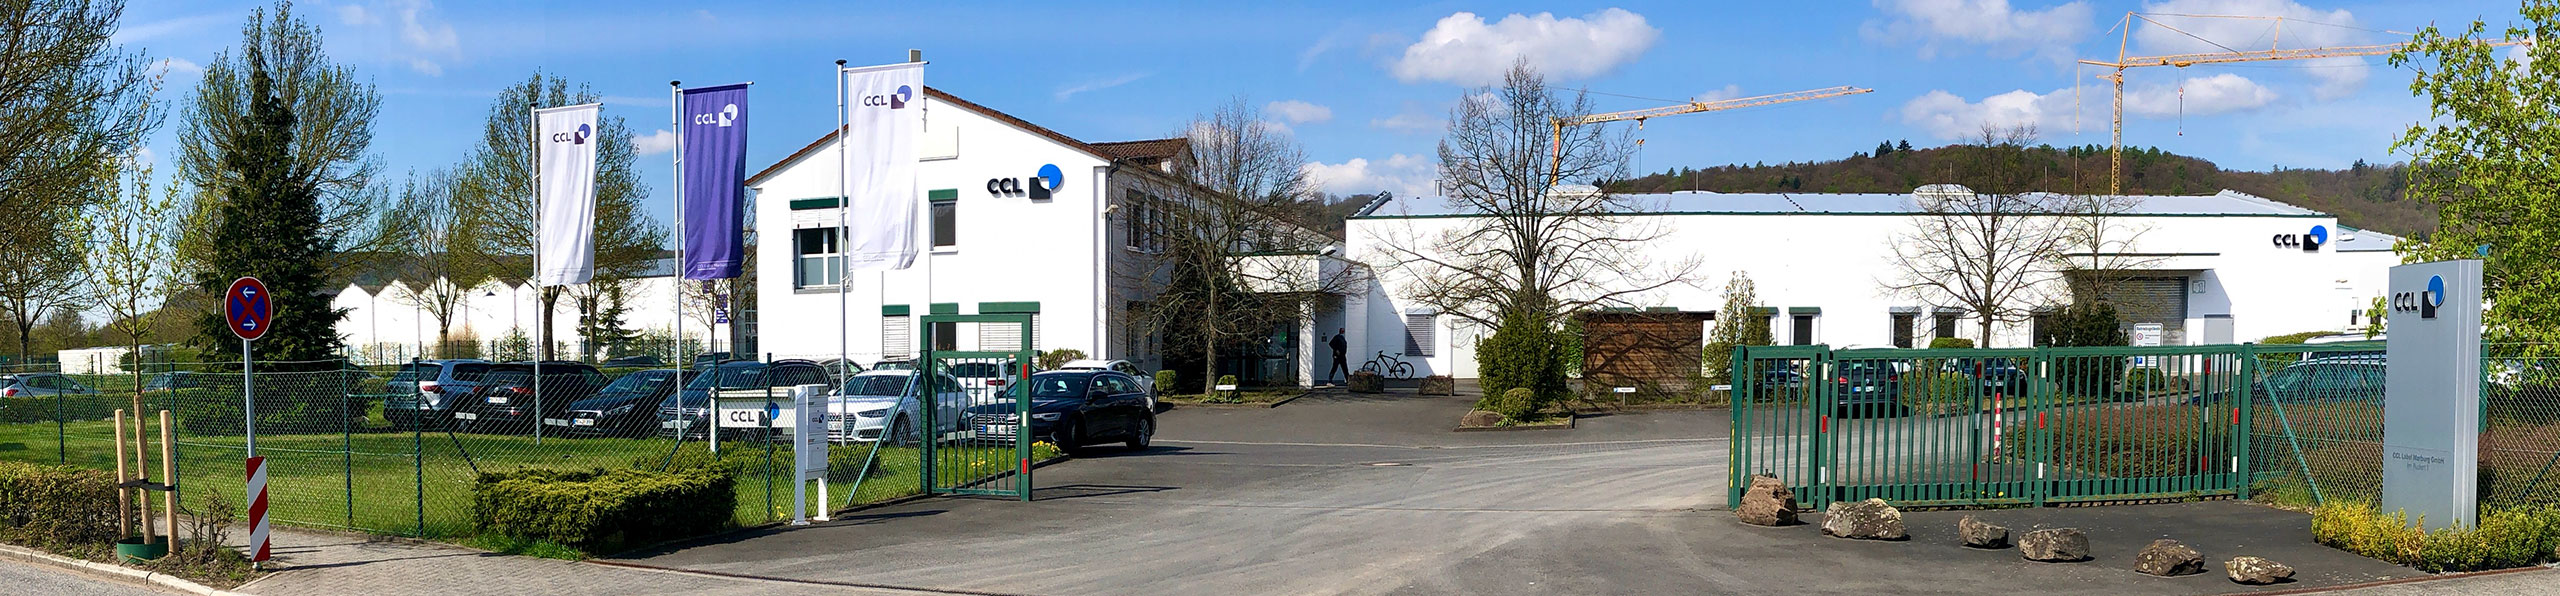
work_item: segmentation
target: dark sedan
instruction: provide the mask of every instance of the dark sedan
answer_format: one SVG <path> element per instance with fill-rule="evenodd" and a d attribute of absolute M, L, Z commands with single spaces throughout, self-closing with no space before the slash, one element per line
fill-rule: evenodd
<path fill-rule="evenodd" d="M 534 362 L 516 362 L 494 365 L 478 385 L 471 397 L 456 405 L 454 415 L 456 430 L 479 430 L 503 433 L 530 432 L 534 425 L 545 419 L 558 418 L 570 404 L 593 397 L 605 384 L 602 374 L 592 365 L 571 361 L 545 361 L 540 364 L 540 380 L 537 388 Z"/>
<path fill-rule="evenodd" d="M 1835 364 L 1837 371 L 1834 416 L 1844 418 L 1862 415 L 1887 416 L 1908 416 L 1909 408 L 1900 402 L 1901 388 L 1900 360 L 1845 360 Z"/>
<path fill-rule="evenodd" d="M 669 435 L 680 433 L 685 437 L 700 437 L 711 426 L 714 391 L 739 396 L 787 398 L 790 388 L 807 384 L 828 385 L 829 375 L 813 361 L 793 359 L 770 362 L 750 361 L 729 361 L 714 367 L 689 371 L 684 376 L 686 382 L 681 390 L 663 399 L 656 410 L 657 426 Z M 736 435 L 738 430 L 723 431 L 723 436 Z"/>
<path fill-rule="evenodd" d="M 1048 441 L 1065 451 L 1078 452 L 1091 445 L 1117 441 L 1134 450 L 1147 448 L 1155 431 L 1155 416 L 1148 404 L 1148 394 L 1132 377 L 1114 372 L 1058 371 L 1033 374 L 1028 382 L 1005 393 L 1019 400 L 1027 390 L 1030 402 L 1030 433 L 1034 439 Z M 1017 404 L 1012 400 L 995 400 L 999 402 L 974 406 L 968 409 L 969 433 L 979 437 L 1004 438 L 1016 434 Z"/>
<path fill-rule="evenodd" d="M 677 370 L 661 369 L 634 372 L 623 376 L 606 385 L 594 397 L 570 403 L 562 416 L 545 420 L 545 424 L 565 434 L 628 437 L 645 436 L 659 429 L 659 417 L 655 407 L 672 395 L 676 388 Z"/>

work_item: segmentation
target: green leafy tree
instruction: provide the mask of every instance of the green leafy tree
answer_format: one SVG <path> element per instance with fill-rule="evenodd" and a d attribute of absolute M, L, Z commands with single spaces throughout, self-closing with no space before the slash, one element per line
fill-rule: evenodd
<path fill-rule="evenodd" d="M 36 330 L 45 320 L 82 307 L 85 235 L 80 225 L 81 214 L 117 183 L 105 163 L 121 156 L 156 129 L 160 119 L 151 98 L 158 82 L 144 53 L 125 53 L 114 42 L 124 3 L 116 0 L 19 0 L 0 3 L 0 235 L 8 254 L 0 260 L 0 316 L 5 314 L 22 362 L 30 355 Z"/>
<path fill-rule="evenodd" d="M 178 208 L 177 192 L 154 193 L 150 185 L 153 167 L 137 161 L 109 161 L 108 175 L 130 170 L 132 183 L 129 191 L 121 184 L 112 185 L 110 195 L 86 214 L 86 228 L 93 231 L 94 247 L 88 251 L 88 267 L 97 301 L 109 312 L 106 328 L 125 338 L 131 355 L 139 356 L 155 328 L 153 320 L 159 313 L 156 304 L 175 282 L 172 252 L 177 232 L 172 216 Z M 142 366 L 131 367 L 135 412 L 141 411 Z"/>
<path fill-rule="evenodd" d="M 2476 20 L 2465 29 L 2449 33 L 2432 26 L 2419 30 L 2406 48 L 2390 56 L 2390 64 L 2415 71 L 2410 92 L 2429 101 L 2430 119 L 2411 125 L 2393 144 L 2394 151 L 2408 151 L 2418 164 L 2408 178 L 2408 194 L 2436 203 L 2439 222 L 2434 235 L 2403 240 L 2396 248 L 2408 263 L 2476 257 L 2484 261 L 2485 336 L 2491 341 L 2529 343 L 2549 351 L 2560 345 L 2560 250 L 2560 169 L 2553 156 L 2560 156 L 2560 49 L 2547 41 L 2560 38 L 2560 1 L 2528 0 L 2520 10 L 2526 22 L 2506 28 L 2506 39 L 2538 39 L 2547 42 L 2504 51 L 2481 43 L 2488 26 Z"/>
<path fill-rule="evenodd" d="M 532 110 L 596 102 L 600 96 L 583 84 L 572 88 L 567 80 L 538 73 L 502 89 L 490 107 L 479 144 L 459 167 L 455 198 L 476 233 L 472 254 L 480 255 L 492 271 L 532 272 L 538 231 Z M 648 193 L 633 165 L 637 154 L 623 118 L 609 115 L 599 118 L 596 172 L 595 253 L 596 285 L 641 276 L 666 242 L 665 231 L 644 212 Z M 537 296 L 542 312 L 555 312 L 563 293 L 560 287 L 543 287 Z M 549 360 L 558 344 L 549 325 L 542 325 L 536 340 L 541 357 Z"/>
<path fill-rule="evenodd" d="M 213 207 L 215 217 L 195 283 L 199 290 L 218 294 L 237 276 L 256 276 L 267 285 L 273 302 L 273 323 L 257 347 L 259 358 L 272 361 L 317 361 L 339 356 L 341 343 L 334 326 L 347 312 L 332 306 L 323 264 L 332 254 L 319 190 L 308 178 L 298 175 L 293 152 L 297 121 L 291 105 L 271 84 L 263 47 L 247 44 L 241 62 L 247 66 L 250 83 L 249 108 L 236 127 L 239 143 L 222 149 L 221 167 L 229 173 L 217 187 L 222 197 Z M 237 346 L 218 307 L 199 316 L 198 342 L 216 357 L 238 357 Z"/>
<path fill-rule="evenodd" d="M 1758 302 L 1755 283 L 1743 272 L 1735 271 L 1722 293 L 1723 305 L 1717 313 L 1717 321 L 1710 331 L 1704 352 L 1704 364 L 1708 381 L 1717 384 L 1731 383 L 1732 358 L 1736 348 L 1742 346 L 1769 345 L 1774 343 L 1774 336 L 1767 317 L 1757 316 Z"/>
<path fill-rule="evenodd" d="M 396 255 L 390 244 L 399 240 L 396 227 L 383 225 L 389 190 L 374 183 L 381 170 L 381 157 L 371 152 L 372 128 L 381 101 L 373 85 L 362 80 L 353 68 L 333 61 L 325 51 L 321 32 L 293 13 L 290 2 L 279 2 L 270 9 L 253 9 L 243 26 L 241 46 L 209 60 L 181 119 L 176 153 L 177 182 L 196 192 L 178 254 L 186 256 L 211 254 L 230 189 L 249 183 L 244 171 L 230 166 L 233 154 L 268 150 L 256 143 L 283 142 L 275 169 L 289 185 L 307 189 L 319 211 L 310 232 L 324 252 L 318 262 L 328 280 L 341 281 L 356 267 L 381 264 L 368 260 Z M 261 130 L 254 105 L 262 95 L 292 117 L 288 134 L 275 135 Z M 184 264 L 200 269 L 212 263 L 192 258 Z M 269 90 L 260 93 L 254 86 L 263 77 Z M 195 271 L 198 276 L 223 273 Z"/>

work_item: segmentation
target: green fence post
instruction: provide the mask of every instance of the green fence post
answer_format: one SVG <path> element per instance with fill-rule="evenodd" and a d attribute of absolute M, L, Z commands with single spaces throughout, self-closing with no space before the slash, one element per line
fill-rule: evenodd
<path fill-rule="evenodd" d="M 2237 443 L 2235 447 L 2236 457 L 2232 467 L 2237 484 L 2237 496 L 2241 501 L 2253 498 L 2251 491 L 2255 475 L 2255 463 L 2251 453 L 2254 436 L 2254 422 L 2253 399 L 2244 391 L 2237 399 L 2233 399 L 2237 412 L 2233 435 Z M 2243 363 L 2255 360 L 2249 354 L 2251 348 L 2249 344 L 2241 344 L 2235 351 Z M 2247 364 L 2240 364 L 2241 370 L 2247 370 Z M 2207 380 L 2211 379 L 2214 375 L 2207 374 Z"/>
<path fill-rule="evenodd" d="M 60 392 L 56 392 L 57 411 L 55 416 L 57 424 L 57 464 L 67 464 L 66 426 L 67 412 L 64 395 Z"/>
<path fill-rule="evenodd" d="M 2039 345 L 2031 356 L 2030 367 L 2021 371 L 2026 378 L 2028 407 L 2041 421 L 2030 434 L 2034 442 L 2032 450 L 2021 450 L 2033 453 L 2036 461 L 2036 477 L 2029 484 L 2029 492 L 2036 507 L 2046 507 L 2056 481 L 2048 472 L 2054 458 L 2055 429 L 2041 422 L 2043 418 L 2052 417 L 2051 426 L 2057 427 L 2068 422 L 2059 419 L 2061 412 L 2056 406 L 2059 399 L 2060 381 L 2056 379 L 2052 348 Z"/>
<path fill-rule="evenodd" d="M 1750 432 L 1749 405 L 1750 394 L 1745 392 L 1746 384 L 1739 382 L 1745 371 L 1745 348 L 1737 345 L 1728 356 L 1727 382 L 1728 386 L 1729 415 L 1732 420 L 1728 434 L 1728 509 L 1738 508 L 1749 477 L 1748 438 Z"/>
<path fill-rule="evenodd" d="M 352 458 L 352 428 L 361 418 L 363 412 L 355 411 L 354 401 L 348 391 L 346 364 L 342 359 L 337 376 L 340 382 L 338 387 L 342 400 L 341 416 L 342 420 L 342 454 L 344 462 L 345 496 L 347 527 L 356 530 L 353 514 L 354 510 Z"/>
<path fill-rule="evenodd" d="M 413 425 L 413 462 L 415 477 L 412 489 L 416 499 L 416 529 L 413 537 L 424 538 L 426 535 L 424 529 L 424 492 L 423 469 L 423 429 L 426 419 L 422 414 Z"/>

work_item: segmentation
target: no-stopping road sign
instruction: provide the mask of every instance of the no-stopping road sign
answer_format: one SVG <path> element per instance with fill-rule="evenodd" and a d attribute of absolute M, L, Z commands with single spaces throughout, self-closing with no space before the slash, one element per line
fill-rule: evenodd
<path fill-rule="evenodd" d="M 242 277 L 233 282 L 226 293 L 225 302 L 226 321 L 231 331 L 244 340 L 256 340 L 264 336 L 271 326 L 273 315 L 272 300 L 267 287 L 259 280 L 253 277 Z"/>

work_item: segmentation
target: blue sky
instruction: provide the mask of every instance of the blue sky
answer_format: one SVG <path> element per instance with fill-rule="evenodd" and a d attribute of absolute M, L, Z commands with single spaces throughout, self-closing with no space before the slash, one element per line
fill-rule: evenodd
<path fill-rule="evenodd" d="M 2106 83 L 2071 60 L 2114 57 L 2121 36 L 2111 31 L 2126 12 L 2289 16 L 2284 46 L 2386 43 L 2432 21 L 2454 28 L 2480 18 L 2496 28 L 2517 18 L 2513 1 L 2341 2 L 2278 0 L 2172 0 L 2147 2 L 1952 0 L 1556 3 L 1202 2 L 508 2 L 400 0 L 324 0 L 295 5 L 323 33 L 333 56 L 375 82 L 384 96 L 374 144 L 393 174 L 453 165 L 470 149 L 496 89 L 538 70 L 591 84 L 640 136 L 670 128 L 667 80 L 703 85 L 755 81 L 749 169 L 760 169 L 814 139 L 834 123 L 830 68 L 838 58 L 859 64 L 901 61 L 909 47 L 926 51 L 929 84 L 1086 141 L 1170 137 L 1195 115 L 1238 95 L 1265 106 L 1305 144 L 1312 170 L 1334 193 L 1428 190 L 1433 150 L 1449 108 L 1464 91 L 1524 54 L 1561 85 L 1592 90 L 1601 109 L 1639 109 L 1685 98 L 1742 96 L 1843 85 L 1874 88 L 1875 93 L 1821 101 L 1655 120 L 1645 127 L 1641 169 L 1834 159 L 1894 138 L 1927 147 L 1952 142 L 1987 123 L 2037 123 L 2045 143 L 2106 143 Z M 2407 92 L 2408 73 L 2368 58 L 2131 71 L 2125 142 L 2208 158 L 2227 168 L 2342 167 L 2356 160 L 2399 161 L 2387 145 L 2404 127 L 2426 117 L 2425 103 Z M 190 94 L 200 64 L 235 46 L 246 13 L 264 2 L 130 0 L 121 39 L 167 61 L 171 102 Z M 2266 21 L 2161 19 L 2227 47 L 2267 47 Z M 642 162 L 657 219 L 667 221 L 668 154 L 645 142 Z M 2209 50 L 2201 41 L 2145 25 L 2134 28 L 2133 53 Z M 159 155 L 175 150 L 170 125 L 148 147 Z"/>

